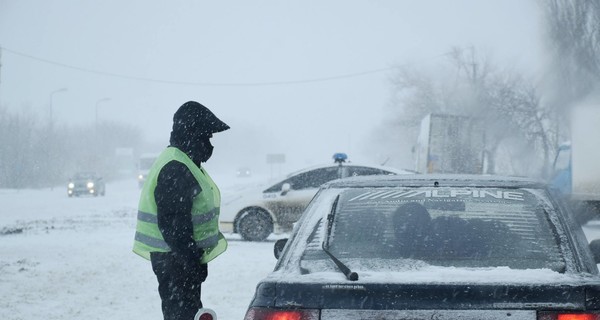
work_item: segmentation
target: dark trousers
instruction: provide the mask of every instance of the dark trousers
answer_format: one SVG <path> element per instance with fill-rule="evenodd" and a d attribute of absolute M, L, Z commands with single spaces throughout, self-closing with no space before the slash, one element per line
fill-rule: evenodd
<path fill-rule="evenodd" d="M 202 308 L 201 295 L 201 284 L 206 278 L 208 272 L 206 264 L 201 264 L 197 261 L 187 261 L 171 253 L 151 253 L 151 261 L 153 270 L 157 278 L 159 284 L 158 289 L 162 302 L 162 309 L 164 320 L 192 320 L 198 309 Z"/>

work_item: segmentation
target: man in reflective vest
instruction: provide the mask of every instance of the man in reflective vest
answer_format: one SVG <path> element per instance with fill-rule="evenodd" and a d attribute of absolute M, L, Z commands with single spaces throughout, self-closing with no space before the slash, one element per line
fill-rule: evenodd
<path fill-rule="evenodd" d="M 213 133 L 225 131 L 230 127 L 220 120 L 206 107 L 195 101 L 188 101 L 175 112 L 169 146 L 160 154 L 151 168 L 142 189 L 139 203 L 137 225 L 133 250 L 137 254 L 150 260 L 159 284 L 158 289 L 162 302 L 162 309 L 165 320 L 192 320 L 196 312 L 202 307 L 201 296 L 201 285 L 206 279 L 208 272 L 207 263 L 226 250 L 227 243 L 218 228 L 220 201 L 220 191 L 201 164 L 211 158 L 213 147 L 210 142 Z"/>

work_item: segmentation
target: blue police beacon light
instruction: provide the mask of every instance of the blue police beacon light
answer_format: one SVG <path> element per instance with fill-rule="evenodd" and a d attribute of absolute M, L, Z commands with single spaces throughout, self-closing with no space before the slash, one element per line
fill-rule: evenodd
<path fill-rule="evenodd" d="M 348 157 L 345 153 L 336 153 L 333 155 L 334 163 L 339 163 L 340 165 L 346 161 Z"/>

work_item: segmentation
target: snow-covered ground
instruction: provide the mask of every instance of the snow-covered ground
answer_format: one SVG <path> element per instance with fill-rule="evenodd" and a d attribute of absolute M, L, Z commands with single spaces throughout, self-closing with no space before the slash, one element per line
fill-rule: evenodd
<path fill-rule="evenodd" d="M 156 280 L 149 263 L 131 252 L 139 194 L 136 180 L 107 183 L 106 197 L 90 197 L 68 198 L 65 188 L 34 190 L 0 190 L 0 319 L 7 320 L 28 319 L 65 319 L 158 320 L 162 318 Z M 205 305 L 216 310 L 220 319 L 242 319 L 253 295 L 256 284 L 272 270 L 276 261 L 273 255 L 274 240 L 258 243 L 240 241 L 235 235 L 226 235 L 229 240 L 229 249 L 220 257 L 209 264 L 209 276 L 202 289 L 202 298 Z M 232 179 L 225 179 L 229 180 L 222 192 L 237 188 Z"/>
<path fill-rule="evenodd" d="M 158 320 L 162 318 L 156 280 L 149 263 L 131 252 L 139 193 L 136 180 L 108 183 L 106 197 L 67 198 L 65 188 L 34 190 L 0 190 L 0 320 L 38 319 L 51 320 L 81 319 L 142 320 Z M 229 235 L 229 250 L 209 265 L 209 277 L 203 288 L 202 298 L 206 306 L 216 310 L 221 320 L 242 319 L 254 292 L 255 285 L 272 270 L 276 261 L 273 255 L 273 235 L 268 242 L 254 243 L 241 241 L 234 235 Z M 222 187 L 222 193 L 226 194 L 240 188 L 240 181 L 256 183 L 255 181 L 236 179 L 220 179 L 216 175 L 215 179 Z M 588 225 L 586 232 L 589 238 L 600 238 L 600 224 L 596 223 Z"/>

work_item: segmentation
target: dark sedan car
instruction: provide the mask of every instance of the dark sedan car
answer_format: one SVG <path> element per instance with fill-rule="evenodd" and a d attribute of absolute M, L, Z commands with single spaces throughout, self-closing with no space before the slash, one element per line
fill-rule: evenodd
<path fill-rule="evenodd" d="M 600 319 L 600 279 L 595 261 L 583 232 L 559 198 L 543 184 L 528 179 L 487 176 L 456 176 L 403 175 L 399 176 L 361 177 L 338 180 L 324 185 L 304 212 L 289 240 L 278 240 L 275 252 L 279 259 L 274 271 L 259 283 L 245 319 L 489 319 Z"/>

